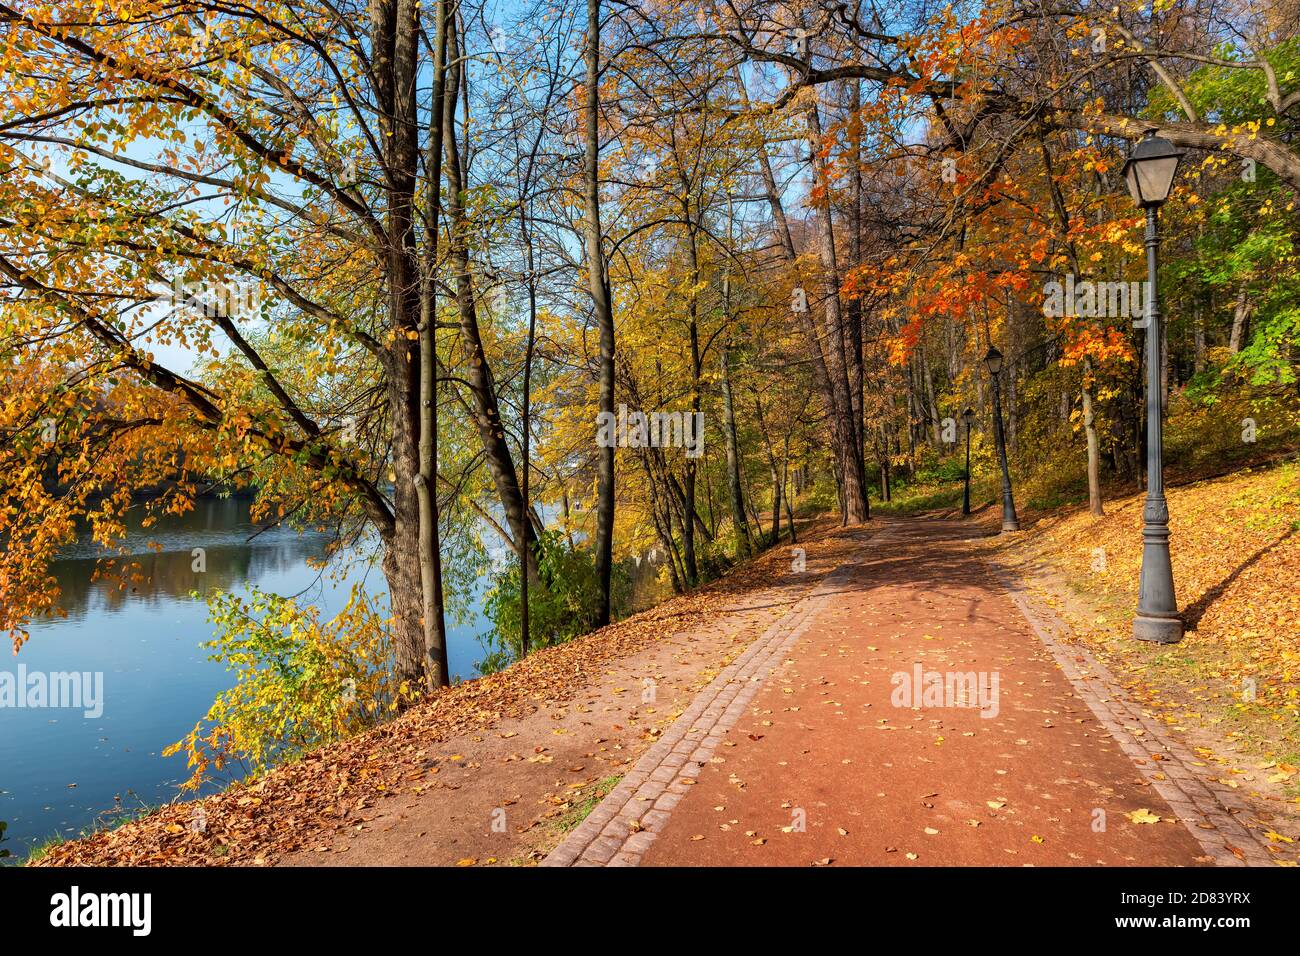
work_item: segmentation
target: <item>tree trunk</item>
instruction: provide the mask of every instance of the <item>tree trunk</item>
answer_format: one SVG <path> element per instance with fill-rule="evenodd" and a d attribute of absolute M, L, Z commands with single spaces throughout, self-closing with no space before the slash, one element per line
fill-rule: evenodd
<path fill-rule="evenodd" d="M 917 361 L 913 356 L 908 363 L 907 370 L 908 450 L 909 470 L 915 474 L 918 445 L 918 427 L 921 433 L 920 437 L 924 439 L 924 413 L 918 388 Z"/>
<path fill-rule="evenodd" d="M 842 523 L 854 526 L 870 519 L 863 460 L 854 421 L 846 352 L 846 336 L 839 291 L 839 273 L 836 255 L 833 218 L 828 195 L 816 203 L 818 251 L 821 263 L 825 306 L 826 369 L 830 380 L 833 406 L 831 410 L 832 444 L 842 482 L 843 494 Z M 821 146 L 821 124 L 816 101 L 807 107 L 808 141 L 816 184 L 823 191 L 830 187 L 819 157 Z"/>
<path fill-rule="evenodd" d="M 657 536 L 667 556 L 672 586 L 675 594 L 683 594 L 684 590 L 678 571 L 675 556 L 675 548 L 671 532 L 671 516 L 668 508 L 662 507 L 659 498 L 656 481 L 649 462 L 649 452 L 643 449 L 638 452 L 638 457 L 645 472 L 651 507 L 651 512 L 654 522 Z"/>
<path fill-rule="evenodd" d="M 529 219 L 531 212 L 531 197 L 522 195 L 519 210 L 520 227 L 526 253 L 528 309 L 528 326 L 524 362 L 521 404 L 521 494 L 525 507 L 531 515 L 532 504 L 530 495 L 531 449 L 531 387 L 533 359 L 535 350 L 538 306 L 535 255 L 532 228 Z M 526 656 L 530 645 L 530 596 L 531 576 L 527 548 L 519 544 L 517 548 L 520 574 L 520 657 Z M 524 179 L 522 189 L 525 194 L 531 190 L 531 176 L 533 157 L 529 157 L 528 174 Z"/>
<path fill-rule="evenodd" d="M 1161 332 L 1159 345 L 1160 351 L 1161 414 L 1163 415 L 1168 404 L 1170 381 L 1170 354 L 1168 338 L 1169 323 L 1164 320 L 1161 324 Z"/>
<path fill-rule="evenodd" d="M 933 445 L 936 451 L 942 451 L 942 425 L 938 407 L 932 369 L 927 359 L 926 358 L 923 345 L 918 349 L 925 391 L 926 400 L 928 404 L 927 417 L 930 422 Z"/>
<path fill-rule="evenodd" d="M 723 344 L 720 361 L 724 419 L 724 437 L 731 513 L 738 556 L 747 557 L 753 553 L 753 542 L 745 513 L 735 426 L 733 390 L 729 370 L 730 344 Z M 759 428 L 763 427 L 760 419 Z"/>
<path fill-rule="evenodd" d="M 862 266 L 863 194 L 863 181 L 862 128 L 858 114 L 861 109 L 861 81 L 854 79 L 851 84 L 850 108 L 852 115 L 850 127 L 851 159 L 852 164 L 849 227 L 849 264 L 854 270 Z M 863 321 L 861 296 L 854 296 L 848 302 L 848 332 L 846 346 L 849 375 L 849 385 L 855 435 L 855 444 L 859 456 L 863 458 L 865 487 L 865 425 L 863 412 L 865 372 L 863 361 Z"/>
<path fill-rule="evenodd" d="M 1006 399 L 1006 415 L 1007 429 L 1006 444 L 1009 454 L 1016 455 L 1018 451 L 1018 410 L 1016 360 L 1009 359 L 1006 363 L 1005 368 L 1007 388 Z"/>
<path fill-rule="evenodd" d="M 585 47 L 584 160 L 585 221 L 584 234 L 589 284 L 596 324 L 599 331 L 599 411 L 613 416 L 615 392 L 615 335 L 611 297 L 604 255 L 599 192 L 599 140 L 600 0 L 587 0 L 587 34 Z M 597 478 L 598 499 L 595 558 L 600 595 L 595 624 L 599 627 L 609 623 L 615 496 L 614 448 L 612 444 L 598 449 Z"/>
<path fill-rule="evenodd" d="M 1234 307 L 1233 322 L 1229 342 L 1229 352 L 1236 355 L 1240 350 L 1243 342 L 1248 316 L 1251 310 L 1246 289 L 1242 288 L 1239 292 Z"/>
<path fill-rule="evenodd" d="M 881 422 L 880 428 L 881 442 L 881 449 L 878 459 L 880 469 L 881 491 L 882 500 L 886 502 L 891 501 L 890 471 L 890 458 L 891 454 L 889 430 L 887 422 Z"/>
<path fill-rule="evenodd" d="M 698 291 L 700 280 L 699 252 L 694 227 L 691 223 L 690 207 L 687 201 L 685 214 L 689 234 L 691 273 L 692 279 L 689 312 L 689 336 L 691 363 L 691 412 L 697 414 L 701 411 L 701 389 L 702 363 L 699 336 L 698 311 L 699 306 Z M 692 521 L 685 521 L 683 546 L 689 584 L 693 587 L 698 584 L 699 576 L 695 545 L 694 525 Z M 684 511 L 690 516 L 695 516 L 695 498 L 697 470 L 695 460 L 688 456 L 685 461 L 684 495 Z"/>
<path fill-rule="evenodd" d="M 384 136 L 386 221 L 385 228 L 389 323 L 392 330 L 392 344 L 385 353 L 392 450 L 394 527 L 386 541 L 383 568 L 389 587 L 394 623 L 397 673 L 414 683 L 426 675 L 425 609 L 420 578 L 422 560 L 417 491 L 420 382 L 419 373 L 418 328 L 421 308 L 419 262 L 416 252 L 413 217 L 419 155 L 414 78 L 417 68 L 415 0 L 378 0 L 370 6 L 371 41 L 374 51 L 373 75 Z"/>
<path fill-rule="evenodd" d="M 1093 404 L 1092 362 L 1090 357 L 1085 357 L 1083 364 L 1082 406 L 1087 445 L 1087 469 L 1089 500 L 1090 513 L 1097 516 L 1104 515 L 1100 486 L 1100 458 L 1098 434 L 1096 428 Z"/>
<path fill-rule="evenodd" d="M 1194 372 L 1198 374 L 1204 371 L 1206 363 L 1206 342 L 1204 312 L 1203 304 L 1199 296 L 1195 299 L 1193 323 L 1194 333 Z"/>
<path fill-rule="evenodd" d="M 792 497 L 789 493 L 788 487 L 789 454 L 788 439 L 785 445 L 781 471 L 781 488 L 785 506 L 788 524 L 790 531 L 790 544 L 796 543 L 796 535 L 795 520 L 792 505 Z M 774 546 L 780 542 L 774 540 Z"/>
<path fill-rule="evenodd" d="M 778 544 L 780 537 L 780 511 L 784 494 L 785 479 L 783 469 L 778 468 L 775 448 L 763 417 L 762 405 L 756 390 L 753 397 L 757 422 L 768 460 L 770 474 L 773 485 L 772 524 L 771 541 L 772 545 Z"/>
<path fill-rule="evenodd" d="M 855 452 L 852 406 L 846 369 L 843 324 L 840 320 L 837 271 L 835 264 L 833 232 L 828 204 L 823 202 L 819 249 L 825 267 L 828 238 L 830 267 L 822 283 L 832 291 L 827 300 L 827 309 L 834 327 L 834 335 L 827 330 L 825 350 L 822 345 L 823 337 L 809 309 L 796 315 L 808 345 L 813 377 L 831 426 L 831 445 L 836 462 L 835 471 L 843 521 L 854 524 L 869 519 L 869 504 L 866 497 L 865 476 L 860 448 Z M 759 149 L 759 167 L 781 247 L 788 264 L 793 268 L 797 266 L 797 254 L 779 190 L 765 149 Z M 809 141 L 814 154 L 819 147 L 820 125 L 814 107 L 810 114 Z M 735 79 L 742 104 L 748 104 L 748 99 L 742 76 L 737 68 Z M 852 494 L 848 494 L 845 481 L 858 481 Z"/>
<path fill-rule="evenodd" d="M 712 533 L 693 503 L 688 504 L 684 488 L 662 458 L 662 452 L 658 452 L 661 459 L 660 463 L 665 475 L 665 481 L 672 494 L 672 498 L 675 503 L 680 514 L 690 516 L 696 533 L 707 541 L 712 541 Z"/>
<path fill-rule="evenodd" d="M 419 513 L 419 553 L 423 614 L 426 681 L 431 690 L 450 684 L 441 561 L 437 493 L 438 459 L 437 365 L 436 350 L 436 276 L 441 186 L 442 141 L 445 83 L 446 23 L 446 0 L 438 0 L 436 7 L 435 49 L 433 71 L 433 88 L 426 154 L 426 192 L 425 239 L 422 275 L 422 296 L 419 332 L 419 466 L 416 484 Z"/>

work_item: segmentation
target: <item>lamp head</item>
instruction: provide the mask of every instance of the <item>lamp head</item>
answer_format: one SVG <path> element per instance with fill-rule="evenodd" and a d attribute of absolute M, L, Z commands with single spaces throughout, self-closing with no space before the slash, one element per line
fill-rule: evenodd
<path fill-rule="evenodd" d="M 991 376 L 996 376 L 1000 373 L 1003 362 L 1003 354 L 991 345 L 983 360 Z"/>
<path fill-rule="evenodd" d="M 1148 130 L 1147 135 L 1131 152 L 1122 169 L 1129 190 L 1136 204 L 1143 209 L 1160 206 L 1167 200 L 1181 159 L 1186 154 L 1167 140 L 1154 134 L 1154 130 Z"/>

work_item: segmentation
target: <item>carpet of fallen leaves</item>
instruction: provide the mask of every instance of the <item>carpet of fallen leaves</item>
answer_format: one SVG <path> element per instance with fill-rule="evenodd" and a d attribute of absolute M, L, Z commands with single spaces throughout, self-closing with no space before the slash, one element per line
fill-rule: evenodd
<path fill-rule="evenodd" d="M 1078 637 L 1092 643 L 1132 697 L 1175 728 L 1194 727 L 1223 742 L 1224 748 L 1198 747 L 1201 758 L 1222 766 L 1224 782 L 1300 808 L 1300 559 L 1300 463 L 1292 462 L 1275 467 L 1244 471 L 1168 489 L 1172 560 L 1179 605 L 1187 630 L 1182 643 L 1162 646 L 1135 641 L 1131 636 L 1141 561 L 1143 493 L 1105 502 L 1105 517 L 1094 517 L 1083 507 L 1041 515 L 1026 534 L 998 540 L 995 546 L 1006 561 L 1038 574 L 1037 581 Z M 1232 750 L 1237 756 L 1223 756 L 1219 749 Z"/>
<path fill-rule="evenodd" d="M 57 845 L 29 866 L 270 865 L 282 854 L 319 843 L 324 835 L 338 832 L 357 822 L 363 809 L 382 797 L 404 792 L 419 794 L 434 759 L 434 745 L 457 734 L 491 729 L 499 720 L 543 712 L 574 697 L 611 662 L 634 653 L 664 637 L 721 614 L 751 591 L 763 590 L 791 573 L 789 547 L 779 547 L 735 568 L 718 581 L 565 644 L 539 651 L 501 672 L 461 683 L 419 703 L 392 721 L 200 801 L 178 801 L 122 826 Z M 846 553 L 849 539 L 839 534 L 832 521 L 823 520 L 800 534 L 809 564 Z M 203 827 L 191 826 L 201 816 Z"/>

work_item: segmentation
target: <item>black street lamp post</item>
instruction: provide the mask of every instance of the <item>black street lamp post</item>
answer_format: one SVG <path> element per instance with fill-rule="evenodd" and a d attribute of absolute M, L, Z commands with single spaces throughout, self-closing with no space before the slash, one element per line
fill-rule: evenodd
<path fill-rule="evenodd" d="M 971 427 L 975 416 L 973 409 L 967 408 L 962 414 L 962 418 L 966 426 L 966 457 L 964 477 L 964 489 L 962 514 L 971 515 L 970 498 L 970 482 L 971 478 L 970 463 Z"/>
<path fill-rule="evenodd" d="M 1134 638 L 1161 643 L 1176 643 L 1183 638 L 1183 624 L 1178 614 L 1169 545 L 1168 509 L 1164 493 L 1162 451 L 1161 321 L 1157 290 L 1158 217 L 1161 205 L 1167 200 L 1183 151 L 1150 132 L 1134 149 L 1122 169 L 1133 200 L 1146 212 L 1147 293 L 1145 358 L 1147 366 L 1147 496 L 1143 513 L 1143 549 L 1138 606 L 1133 628 Z"/>
<path fill-rule="evenodd" d="M 1001 413 L 999 375 L 1002 367 L 1003 355 L 992 345 L 983 359 L 991 377 L 993 396 L 995 441 L 1002 474 L 1002 502 L 1003 506 L 1002 527 L 1003 532 L 1020 530 L 1015 509 L 1007 459 L 1005 439 Z"/>

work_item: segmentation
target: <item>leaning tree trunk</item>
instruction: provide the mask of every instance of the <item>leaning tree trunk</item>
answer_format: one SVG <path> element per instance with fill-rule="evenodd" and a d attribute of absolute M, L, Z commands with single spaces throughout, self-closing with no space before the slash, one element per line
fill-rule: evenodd
<path fill-rule="evenodd" d="M 842 515 L 846 513 L 842 458 L 853 439 L 843 435 L 846 423 L 851 426 L 852 411 L 845 411 L 847 401 L 850 409 L 847 378 L 840 392 L 836 390 L 829 354 L 838 341 L 841 357 L 843 353 L 842 335 L 827 340 L 827 348 L 823 348 L 823 335 L 808 309 L 795 315 L 806 340 L 811 362 L 812 377 L 832 429 L 833 470 Z M 759 169 L 776 228 L 777 237 L 787 264 L 793 269 L 797 268 L 798 258 L 792 234 L 770 160 L 764 148 L 758 150 Z M 737 67 L 734 76 L 742 105 L 747 107 L 749 102 L 743 79 Z M 869 517 L 864 491 L 862 510 Z"/>
<path fill-rule="evenodd" d="M 525 506 L 511 451 L 507 442 L 494 380 L 480 333 L 468 243 L 469 222 L 464 204 L 465 186 L 455 123 L 456 100 L 462 78 L 462 68 L 459 64 L 459 44 L 454 16 L 448 16 L 448 69 L 444 117 L 445 170 L 448 188 L 447 211 L 451 220 L 449 250 L 455 277 L 454 286 L 466 356 L 465 376 L 473 395 L 475 418 L 488 467 L 505 514 L 515 549 L 522 541 L 534 573 L 536 569 L 536 533 Z"/>

